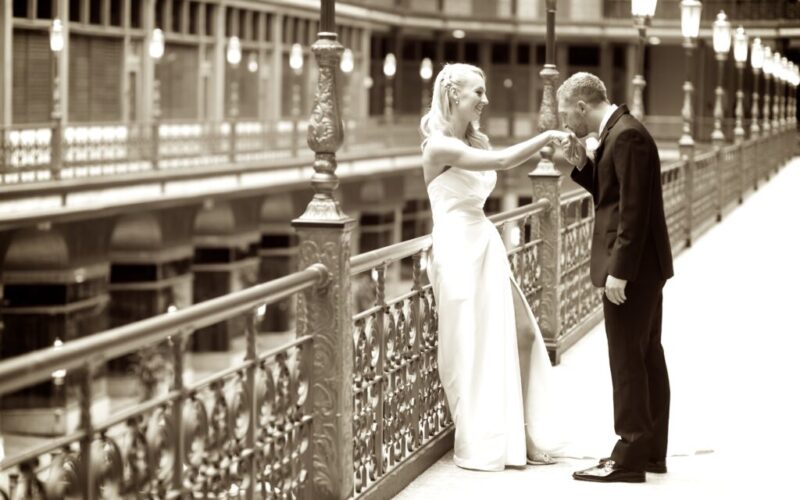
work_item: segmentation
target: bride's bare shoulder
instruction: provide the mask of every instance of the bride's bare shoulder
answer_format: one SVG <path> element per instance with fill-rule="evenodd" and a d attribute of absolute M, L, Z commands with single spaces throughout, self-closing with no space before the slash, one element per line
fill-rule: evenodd
<path fill-rule="evenodd" d="M 423 146 L 423 164 L 440 165 L 444 165 L 448 163 L 448 159 L 464 144 L 452 137 L 437 133 L 428 137 Z"/>
<path fill-rule="evenodd" d="M 433 134 L 423 143 L 422 152 L 422 164 L 424 177 L 427 184 L 444 171 L 448 165 L 446 161 L 448 146 L 448 142 L 455 139 L 439 134 Z"/>

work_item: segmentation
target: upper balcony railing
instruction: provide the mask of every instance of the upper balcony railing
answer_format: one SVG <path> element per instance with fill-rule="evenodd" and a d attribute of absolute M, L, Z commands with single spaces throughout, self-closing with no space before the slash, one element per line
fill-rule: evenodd
<path fill-rule="evenodd" d="M 349 231 L 320 246 L 307 239 L 301 251 L 320 260 L 288 276 L 173 312 L 0 362 L 0 395 L 47 383 L 59 398 L 78 403 L 80 418 L 61 437 L 30 447 L 10 450 L 0 463 L 0 490 L 10 498 L 299 498 L 303 499 L 390 498 L 451 446 L 453 428 L 438 374 L 436 300 L 424 274 L 430 235 L 349 258 Z M 594 213 L 589 193 L 561 195 L 559 177 L 530 173 L 534 203 L 491 217 L 505 239 L 512 272 L 536 314 L 554 360 L 601 318 L 600 294 L 589 282 L 589 256 Z M 797 132 L 785 126 L 769 135 L 663 165 L 661 176 L 668 227 L 674 254 L 739 203 L 796 151 Z M 163 390 L 99 418 L 92 411 L 93 392 L 107 360 L 147 348 L 165 359 Z M 238 317 L 246 318 L 244 359 L 209 375 L 188 368 L 187 344 L 192 336 L 203 335 L 208 325 Z M 276 349 L 262 349 L 258 329 L 266 306 L 296 294 L 298 301 L 296 339 Z M 390 297 L 385 279 L 391 267 L 412 260 L 413 275 L 409 290 Z M 363 274 L 374 288 L 374 302 L 363 310 L 353 311 L 346 293 Z"/>
<path fill-rule="evenodd" d="M 293 122 L 287 121 L 270 124 L 246 121 L 213 123 L 207 122 L 162 121 L 157 124 L 96 123 L 85 125 L 70 124 L 59 130 L 59 124 L 49 123 L 0 127 L 0 186 L 117 175 L 215 166 L 272 165 L 288 160 L 314 157 L 306 146 L 307 121 L 298 122 L 296 130 Z M 343 152 L 356 147 L 359 153 L 382 152 L 392 148 L 416 146 L 420 142 L 416 122 L 377 126 L 377 122 L 369 121 L 349 128 Z"/>

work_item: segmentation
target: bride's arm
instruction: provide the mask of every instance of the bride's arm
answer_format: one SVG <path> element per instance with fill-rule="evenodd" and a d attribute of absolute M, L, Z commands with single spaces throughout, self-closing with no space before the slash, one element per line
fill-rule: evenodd
<path fill-rule="evenodd" d="M 500 150 L 487 150 L 470 147 L 460 140 L 450 137 L 439 135 L 430 137 L 424 152 L 425 160 L 430 164 L 442 166 L 451 166 L 474 171 L 504 170 L 516 167 L 528 159 L 550 142 L 559 140 L 568 134 L 564 132 L 555 130 L 549 130 L 527 140 Z"/>

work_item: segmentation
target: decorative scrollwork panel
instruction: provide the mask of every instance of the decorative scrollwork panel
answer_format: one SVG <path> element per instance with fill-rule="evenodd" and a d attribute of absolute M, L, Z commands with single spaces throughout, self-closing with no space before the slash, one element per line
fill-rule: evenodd
<path fill-rule="evenodd" d="M 679 248 L 686 239 L 685 202 L 685 162 L 681 162 L 667 166 L 661 171 L 662 193 L 666 220 L 667 224 L 671 247 L 675 249 Z"/>
<path fill-rule="evenodd" d="M 158 499 L 189 494 L 195 498 L 223 498 L 236 497 L 252 484 L 259 498 L 298 498 L 307 486 L 310 473 L 308 452 L 311 435 L 311 417 L 308 409 L 310 341 L 300 342 L 251 362 L 245 362 L 186 389 L 185 397 L 175 392 L 149 400 L 131 409 L 127 409 L 94 427 L 91 436 L 90 461 L 92 484 L 84 484 L 82 448 L 82 434 L 77 432 L 41 454 L 3 472 L 17 478 L 10 494 L 15 498 L 64 498 L 81 497 L 83 492 L 92 489 L 96 498 Z M 251 422 L 255 422 L 255 447 L 248 447 L 246 438 Z M 246 374 L 250 363 L 255 365 L 255 390 L 248 384 Z M 180 440 L 184 443 L 182 456 L 175 455 Z M 176 481 L 175 470 L 181 470 L 181 477 Z M 254 405 L 251 396 L 254 392 L 257 397 Z M 175 484 L 180 484 L 180 492 L 175 491 Z"/>
<path fill-rule="evenodd" d="M 542 242 L 538 214 L 529 214 L 517 221 L 514 229 L 515 239 L 519 241 L 517 245 L 508 250 L 508 257 L 512 275 L 522 291 L 531 308 L 535 313 L 541 304 L 542 296 L 542 268 L 540 256 L 542 249 Z"/>
<path fill-rule="evenodd" d="M 601 296 L 591 282 L 590 273 L 591 246 L 594 222 L 594 211 L 591 194 L 585 194 L 562 201 L 561 206 L 562 219 L 560 265 L 561 273 L 559 295 L 561 318 L 561 335 L 565 335 L 579 325 L 601 306 Z"/>
<path fill-rule="evenodd" d="M 382 269 L 376 271 L 376 305 L 357 314 L 354 318 L 353 340 L 354 344 L 354 420 L 353 424 L 354 446 L 354 480 L 356 496 L 362 495 L 381 478 L 408 460 L 416 450 L 448 429 L 451 425 L 445 397 L 439 378 L 437 360 L 437 325 L 436 308 L 431 286 L 414 286 L 411 291 L 388 301 L 384 300 L 385 289 Z M 419 277 L 421 271 L 417 265 L 415 276 Z"/>
<path fill-rule="evenodd" d="M 693 209 L 693 221 L 694 227 L 699 226 L 716 215 L 715 207 L 716 201 L 717 177 L 716 179 L 717 157 L 714 151 L 698 156 L 695 161 L 694 185 L 692 199 Z"/>

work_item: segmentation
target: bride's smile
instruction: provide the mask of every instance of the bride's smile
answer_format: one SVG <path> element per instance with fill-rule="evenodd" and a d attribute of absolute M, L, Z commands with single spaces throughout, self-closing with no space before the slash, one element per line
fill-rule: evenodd
<path fill-rule="evenodd" d="M 462 120 L 470 122 L 479 119 L 484 109 L 489 103 L 485 87 L 485 80 L 479 75 L 474 73 L 470 73 L 464 76 L 464 82 L 462 87 L 455 97 L 454 102 Z"/>

